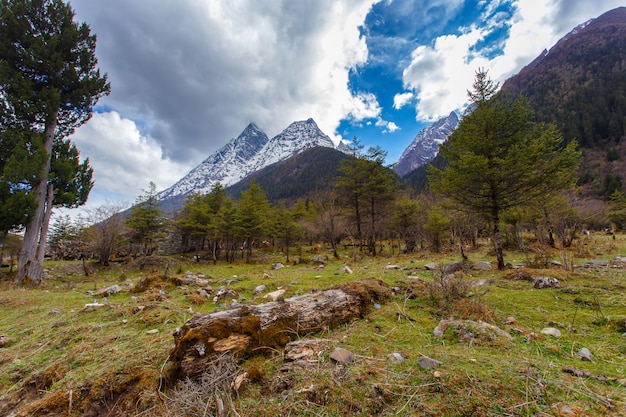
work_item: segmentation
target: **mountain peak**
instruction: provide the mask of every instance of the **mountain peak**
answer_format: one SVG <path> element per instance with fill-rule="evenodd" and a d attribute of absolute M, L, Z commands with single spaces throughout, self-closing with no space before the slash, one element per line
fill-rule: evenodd
<path fill-rule="evenodd" d="M 317 146 L 335 148 L 334 144 L 330 138 L 321 131 L 313 119 L 310 118 L 304 121 L 293 122 L 282 132 L 271 139 L 253 123 L 249 123 L 242 133 L 206 159 L 175 184 L 159 194 L 160 199 L 164 200 L 179 196 L 184 196 L 194 193 L 207 193 L 215 183 L 219 182 L 225 187 L 236 183 L 248 175 L 274 163 L 291 157 L 307 149 Z"/>
<path fill-rule="evenodd" d="M 437 154 L 439 149 L 439 145 L 444 142 L 453 131 L 459 125 L 459 118 L 456 112 L 452 111 L 449 115 L 438 120 L 430 126 L 423 129 L 417 134 L 413 141 L 405 150 L 393 168 L 393 169 L 399 176 L 403 176 L 414 170 L 420 166 L 430 162 Z"/>

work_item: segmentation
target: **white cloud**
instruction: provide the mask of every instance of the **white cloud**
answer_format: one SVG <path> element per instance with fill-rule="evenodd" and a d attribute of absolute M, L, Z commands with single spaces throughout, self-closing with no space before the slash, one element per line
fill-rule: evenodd
<path fill-rule="evenodd" d="M 349 117 L 359 120 L 377 111 L 369 97 L 352 96 L 348 84 L 349 70 L 366 62 L 368 54 L 365 39 L 360 36 L 359 28 L 375 0 L 324 0 L 312 2 L 260 2 L 256 0 L 182 0 L 174 3 L 143 0 L 110 0 L 106 2 L 73 0 L 78 19 L 87 21 L 98 36 L 98 55 L 102 69 L 109 73 L 113 93 L 102 102 L 119 112 L 122 116 L 154 121 L 149 127 L 150 135 L 162 148 L 163 154 L 174 160 L 198 162 L 239 134 L 249 122 L 254 122 L 270 136 L 276 135 L 294 121 L 313 117 L 324 132 L 333 137 L 341 119 Z"/>
<path fill-rule="evenodd" d="M 154 182 L 160 190 L 171 185 L 188 171 L 190 167 L 161 157 L 160 145 L 152 139 L 141 135 L 136 125 L 132 120 L 121 118 L 119 114 L 114 112 L 94 114 L 91 121 L 77 130 L 71 137 L 72 141 L 77 145 L 83 159 L 88 158 L 94 170 L 95 194 L 96 199 L 101 199 L 108 195 L 120 200 L 132 202 L 140 193 L 142 189 L 147 189 L 150 182 Z"/>
<path fill-rule="evenodd" d="M 471 88 L 475 72 L 480 68 L 488 69 L 491 79 L 501 83 L 514 74 L 538 56 L 544 48 L 549 48 L 575 26 L 609 9 L 619 6 L 620 1 L 610 0 L 597 0 L 592 7 L 587 0 L 570 1 L 544 0 L 516 0 L 512 2 L 514 13 L 510 19 L 503 19 L 502 14 L 495 11 L 501 2 L 482 2 L 485 8 L 480 26 L 459 28 L 459 34 L 448 34 L 437 37 L 432 45 L 421 45 L 413 50 L 411 62 L 404 70 L 403 77 L 404 87 L 414 92 L 417 101 L 416 108 L 416 119 L 420 121 L 433 121 L 448 114 L 452 110 L 460 110 L 465 106 L 467 99 L 467 90 Z M 482 51 L 475 51 L 475 46 L 495 29 L 504 25 L 510 28 L 508 36 L 500 46 L 502 53 L 488 59 L 486 52 L 492 52 L 493 48 Z"/>
<path fill-rule="evenodd" d="M 403 93 L 399 93 L 394 96 L 394 102 L 393 107 L 397 110 L 401 109 L 403 107 L 407 104 L 413 99 L 414 95 L 412 92 L 407 92 Z"/>
<path fill-rule="evenodd" d="M 384 128 L 382 132 L 383 133 L 392 133 L 396 131 L 402 129 L 393 122 L 387 121 L 379 117 L 375 122 L 375 126 Z"/>

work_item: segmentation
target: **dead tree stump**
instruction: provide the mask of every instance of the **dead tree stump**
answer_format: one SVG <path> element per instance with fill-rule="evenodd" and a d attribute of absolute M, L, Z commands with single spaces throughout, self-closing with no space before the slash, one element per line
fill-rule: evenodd
<path fill-rule="evenodd" d="M 291 340 L 364 317 L 373 303 L 383 301 L 390 296 L 389 286 L 375 278 L 362 281 L 343 283 L 324 291 L 319 291 L 265 304 L 238 307 L 233 309 L 197 316 L 190 319 L 181 327 L 174 331 L 175 346 L 170 355 L 173 365 L 171 376 L 176 380 L 188 377 L 194 379 L 200 376 L 210 363 L 225 352 L 231 352 L 243 357 L 258 353 L 270 352 L 282 348 Z"/>

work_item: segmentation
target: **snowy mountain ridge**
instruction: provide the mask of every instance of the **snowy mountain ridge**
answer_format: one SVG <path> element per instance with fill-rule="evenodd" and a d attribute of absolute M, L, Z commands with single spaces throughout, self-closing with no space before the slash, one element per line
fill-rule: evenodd
<path fill-rule="evenodd" d="M 253 123 L 249 124 L 239 136 L 232 140 L 193 169 L 185 176 L 172 186 L 157 195 L 160 200 L 197 193 L 209 193 L 214 184 L 218 182 L 225 187 L 235 184 L 250 174 L 279 161 L 287 159 L 307 149 L 318 146 L 336 148 L 332 140 L 321 131 L 313 119 L 302 121 L 293 122 L 282 132 L 271 139 Z"/>
<path fill-rule="evenodd" d="M 409 146 L 404 150 L 397 163 L 393 166 L 393 170 L 401 177 L 409 173 L 419 167 L 431 161 L 438 153 L 439 147 L 457 127 L 459 123 L 459 116 L 453 111 L 446 117 L 440 119 L 431 125 L 426 127 L 419 132 Z"/>

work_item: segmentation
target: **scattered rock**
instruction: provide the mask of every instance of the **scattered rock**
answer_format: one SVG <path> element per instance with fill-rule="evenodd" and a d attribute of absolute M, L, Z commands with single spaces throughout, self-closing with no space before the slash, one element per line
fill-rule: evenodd
<path fill-rule="evenodd" d="M 347 265 L 344 265 L 343 268 L 343 272 L 348 274 L 352 274 L 353 272 L 351 268 Z"/>
<path fill-rule="evenodd" d="M 556 410 L 556 412 L 559 417 L 581 417 L 585 415 L 583 410 L 580 407 L 563 403 L 558 403 L 551 406 Z"/>
<path fill-rule="evenodd" d="M 544 328 L 539 332 L 542 334 L 552 336 L 556 338 L 560 338 L 561 336 L 561 331 L 553 327 L 546 327 L 548 328 Z"/>
<path fill-rule="evenodd" d="M 159 330 L 157 329 L 152 329 L 147 331 L 146 330 L 146 334 L 158 334 L 159 332 Z"/>
<path fill-rule="evenodd" d="M 600 260 L 591 260 L 589 261 L 588 261 L 583 264 L 583 268 L 591 268 L 606 267 L 610 266 L 608 261 Z"/>
<path fill-rule="evenodd" d="M 9 346 L 10 342 L 10 339 L 6 336 L 0 336 L 0 348 L 4 348 Z"/>
<path fill-rule="evenodd" d="M 325 264 L 328 260 L 328 256 L 326 255 L 316 255 L 312 257 L 311 262 L 314 263 L 321 264 Z"/>
<path fill-rule="evenodd" d="M 231 289 L 224 287 L 220 287 L 215 290 L 213 300 L 214 303 L 221 300 L 232 299 L 238 298 L 239 296 L 237 292 Z"/>
<path fill-rule="evenodd" d="M 348 364 L 354 362 L 354 357 L 353 353 L 343 348 L 337 347 L 330 354 L 329 358 L 339 364 Z"/>
<path fill-rule="evenodd" d="M 204 298 L 209 299 L 210 297 L 210 296 L 209 292 L 205 289 L 199 289 L 195 292 L 197 292 L 197 294 Z"/>
<path fill-rule="evenodd" d="M 253 290 L 253 294 L 255 295 L 259 295 L 261 293 L 266 290 L 266 286 L 262 284 L 260 285 L 259 285 Z"/>
<path fill-rule="evenodd" d="M 85 304 L 84 308 L 87 309 L 95 309 L 106 306 L 105 305 L 105 304 L 95 302 L 93 303 L 89 303 Z"/>
<path fill-rule="evenodd" d="M 618 268 L 623 269 L 621 268 L 626 268 L 626 257 L 619 257 L 619 256 L 613 259 L 609 262 L 609 266 L 613 268 Z"/>
<path fill-rule="evenodd" d="M 272 270 L 279 270 L 285 267 L 284 266 L 282 263 L 278 262 L 279 263 L 273 263 L 271 267 Z"/>
<path fill-rule="evenodd" d="M 401 364 L 406 360 L 405 356 L 401 353 L 397 352 L 394 352 L 388 355 L 388 357 L 389 361 L 393 364 L 397 365 Z"/>
<path fill-rule="evenodd" d="M 418 359 L 418 364 L 421 368 L 426 369 L 434 369 L 442 365 L 442 362 L 436 360 L 428 357 L 427 356 L 423 356 Z"/>
<path fill-rule="evenodd" d="M 454 262 L 443 267 L 443 273 L 446 274 L 452 274 L 456 272 L 463 271 L 467 271 L 471 268 L 467 264 L 459 262 Z"/>
<path fill-rule="evenodd" d="M 95 295 L 105 297 L 115 294 L 121 291 L 121 287 L 118 285 L 111 285 L 113 286 L 108 286 L 99 290 L 95 293 Z"/>
<path fill-rule="evenodd" d="M 578 355 L 582 361 L 586 361 L 593 362 L 593 361 L 591 353 L 588 348 L 583 347 L 578 351 Z"/>
<path fill-rule="evenodd" d="M 493 269 L 492 265 L 490 262 L 480 261 L 482 262 L 477 262 L 473 265 L 472 265 L 471 269 L 475 270 L 484 271 L 489 271 Z"/>
<path fill-rule="evenodd" d="M 439 265 L 433 262 L 434 263 L 429 263 L 423 266 L 427 270 L 435 271 L 433 270 L 439 270 Z"/>
<path fill-rule="evenodd" d="M 54 309 L 49 311 L 49 314 L 52 315 L 57 315 L 62 313 L 62 310 L 60 308 L 56 308 Z"/>
<path fill-rule="evenodd" d="M 507 332 L 494 325 L 478 320 L 479 321 L 467 320 L 441 320 L 434 330 L 433 333 L 435 337 L 442 337 L 447 329 L 450 325 L 458 331 L 462 331 L 467 334 L 471 333 L 473 335 L 480 333 L 485 334 L 490 338 L 496 336 L 503 337 L 507 339 L 512 339 L 511 335 Z"/>
<path fill-rule="evenodd" d="M 385 269 L 390 270 L 399 270 L 401 266 L 393 264 L 389 264 L 385 266 Z"/>
<path fill-rule="evenodd" d="M 557 278 L 547 277 L 537 277 L 534 281 L 534 288 L 538 289 L 553 288 L 560 288 L 560 283 Z"/>
<path fill-rule="evenodd" d="M 284 289 L 280 289 L 273 292 L 271 292 L 267 294 L 262 298 L 267 299 L 271 301 L 284 301 L 284 297 L 286 290 Z"/>
<path fill-rule="evenodd" d="M 173 277 L 171 280 L 174 284 L 179 286 L 186 285 L 192 285 L 204 287 L 209 285 L 209 281 L 199 276 L 195 276 L 188 272 L 185 276 L 181 277 Z"/>
<path fill-rule="evenodd" d="M 332 341 L 328 339 L 310 339 L 306 340 L 299 340 L 288 343 L 285 347 L 284 352 L 284 360 L 286 361 L 309 360 L 307 361 L 318 360 L 323 353 L 329 350 L 332 343 Z"/>

